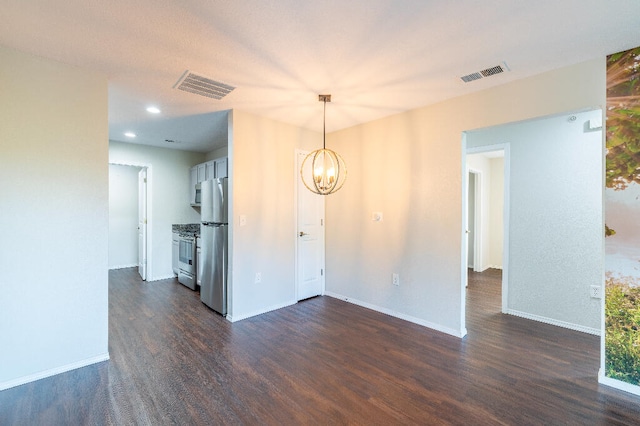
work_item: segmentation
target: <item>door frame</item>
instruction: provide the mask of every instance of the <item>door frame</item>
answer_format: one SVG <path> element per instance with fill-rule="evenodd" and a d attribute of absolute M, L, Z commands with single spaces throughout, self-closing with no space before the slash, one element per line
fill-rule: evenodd
<path fill-rule="evenodd" d="M 146 206 L 147 218 L 146 247 L 147 251 L 146 256 L 147 260 L 146 271 L 146 281 L 153 281 L 153 276 L 151 272 L 153 271 L 153 266 L 152 251 L 148 249 L 152 244 L 152 232 L 148 232 L 152 227 L 152 203 L 149 202 L 150 194 L 152 194 L 153 175 L 152 170 L 152 165 L 147 163 L 127 162 L 115 162 L 111 161 L 107 164 L 113 165 L 137 167 L 141 169 L 144 168 L 147 170 L 147 175 L 146 198 L 144 202 Z"/>
<path fill-rule="evenodd" d="M 482 247 L 482 239 L 483 237 L 481 225 L 482 213 L 482 181 L 483 177 L 481 171 L 471 168 L 467 168 L 467 178 L 468 180 L 470 174 L 474 174 L 474 218 L 473 216 L 474 221 L 473 225 L 474 231 L 473 250 L 473 272 L 480 272 L 481 259 L 483 258 Z M 467 180 L 467 191 L 469 190 L 469 183 Z M 468 237 L 467 239 L 467 246 L 468 244 Z M 467 267 L 468 265 L 468 258 L 467 260 Z M 468 220 L 466 226 L 468 226 Z"/>
<path fill-rule="evenodd" d="M 148 225 L 147 221 L 148 177 L 148 169 L 145 167 L 138 170 L 138 271 L 143 281 L 147 281 L 148 271 L 148 264 L 147 260 L 148 250 L 147 243 Z M 141 182 L 141 177 L 145 180 Z M 141 225 L 143 229 L 139 229 Z M 141 210 L 142 212 L 142 219 L 141 216 Z"/>
<path fill-rule="evenodd" d="M 295 149 L 294 156 L 294 204 L 294 229 L 291 231 L 294 239 L 294 274 L 295 300 L 298 301 L 299 287 L 299 264 L 298 260 L 299 256 L 299 243 L 298 231 L 299 227 L 298 220 L 298 194 L 299 190 L 308 190 L 302 181 L 298 160 L 299 156 L 308 154 L 311 150 Z M 325 251 L 326 245 L 325 232 L 326 228 L 325 211 L 326 204 L 323 196 L 322 211 L 323 224 L 321 232 L 321 254 L 322 252 L 321 264 L 323 272 L 321 276 L 321 295 L 325 295 L 326 275 Z"/>
<path fill-rule="evenodd" d="M 467 155 L 494 151 L 503 150 L 504 154 L 504 180 L 503 211 L 503 243 L 502 266 L 502 282 L 501 291 L 502 295 L 501 306 L 502 313 L 508 313 L 509 256 L 509 243 L 510 239 L 509 235 L 510 207 L 510 143 L 505 143 L 467 148 L 467 134 L 463 131 L 462 144 L 462 169 L 465 176 L 462 181 L 462 237 L 461 241 L 462 251 L 461 261 L 462 283 L 461 289 L 462 295 L 462 320 L 466 331 L 466 297 L 467 275 L 468 264 L 467 259 L 468 249 L 467 245 L 466 230 L 468 215 L 468 172 L 466 159 Z"/>

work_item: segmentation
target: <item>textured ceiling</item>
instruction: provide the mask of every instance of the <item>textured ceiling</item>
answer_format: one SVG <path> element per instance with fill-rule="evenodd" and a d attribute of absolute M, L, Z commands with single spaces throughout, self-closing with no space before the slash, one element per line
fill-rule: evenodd
<path fill-rule="evenodd" d="M 400 0 L 307 1 L 303 0 L 105 0 L 0 0 L 0 44 L 106 74 L 109 80 L 109 121 L 110 139 L 126 141 L 124 130 L 137 132 L 136 142 L 206 152 L 226 142 L 226 112 L 233 107 L 321 132 L 322 126 L 322 104 L 316 99 L 319 93 L 332 93 L 332 102 L 327 108 L 327 132 L 333 131 L 443 100 L 640 45 L 640 2 L 636 0 L 542 0 L 535 1 L 489 0 L 482 1 Z M 237 88 L 220 101 L 172 89 L 186 69 Z M 461 76 L 506 62 L 511 71 L 465 84 L 460 80 Z M 151 103 L 163 109 L 161 114 L 152 116 L 144 110 Z"/>

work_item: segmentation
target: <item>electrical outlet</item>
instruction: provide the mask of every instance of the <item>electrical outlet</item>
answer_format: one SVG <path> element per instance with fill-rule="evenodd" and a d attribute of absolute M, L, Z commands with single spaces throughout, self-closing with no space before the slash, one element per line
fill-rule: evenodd
<path fill-rule="evenodd" d="M 399 274 L 397 273 L 393 273 L 392 276 L 392 281 L 393 285 L 398 286 L 399 286 L 400 282 L 399 278 Z"/>
<path fill-rule="evenodd" d="M 247 222 L 247 216 L 245 215 L 240 215 L 239 218 L 239 226 L 245 226 Z"/>
<path fill-rule="evenodd" d="M 261 283 L 261 273 L 259 272 L 258 271 L 255 275 L 255 282 L 256 284 Z"/>
<path fill-rule="evenodd" d="M 590 288 L 590 297 L 593 298 L 601 299 L 602 297 L 601 287 L 596 285 L 592 285 Z"/>

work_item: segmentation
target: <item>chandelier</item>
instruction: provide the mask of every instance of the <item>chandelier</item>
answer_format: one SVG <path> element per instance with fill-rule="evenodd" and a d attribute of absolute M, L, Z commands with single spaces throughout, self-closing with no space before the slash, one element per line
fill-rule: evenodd
<path fill-rule="evenodd" d="M 331 94 L 327 95 L 319 95 L 319 101 L 323 102 L 323 148 L 310 152 L 303 161 L 300 172 L 303 182 L 308 189 L 316 194 L 325 195 L 331 194 L 339 190 L 343 186 L 346 179 L 347 172 L 345 163 L 341 156 L 334 151 L 326 148 L 326 103 L 331 101 Z"/>

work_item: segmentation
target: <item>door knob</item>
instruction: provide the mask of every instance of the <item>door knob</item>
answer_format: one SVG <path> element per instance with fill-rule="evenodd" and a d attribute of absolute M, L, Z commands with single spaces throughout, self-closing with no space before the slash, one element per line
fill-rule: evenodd
<path fill-rule="evenodd" d="M 309 234 L 301 231 L 300 230 L 299 236 L 301 237 L 305 235 L 307 235 Z"/>

